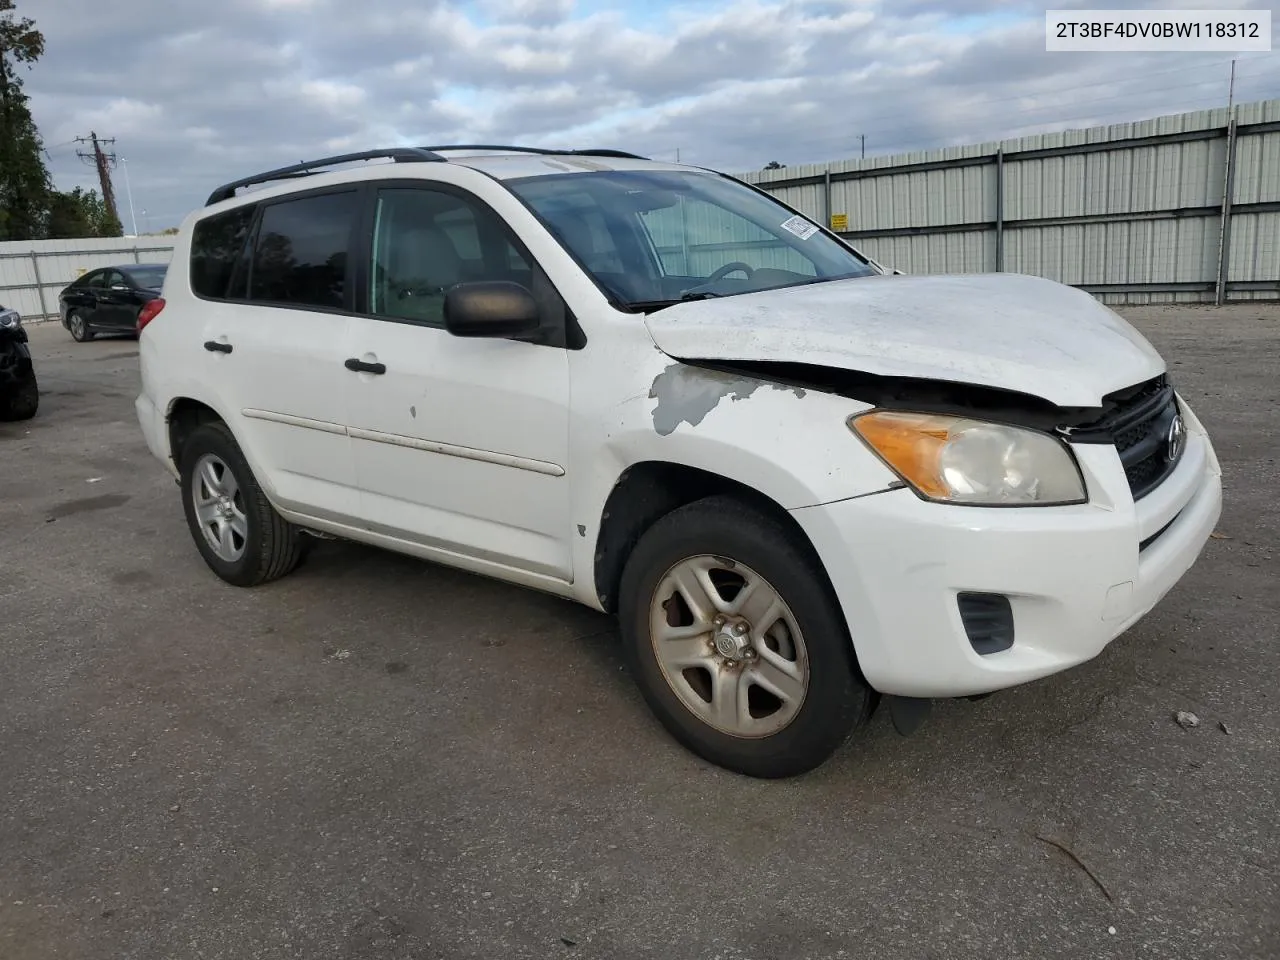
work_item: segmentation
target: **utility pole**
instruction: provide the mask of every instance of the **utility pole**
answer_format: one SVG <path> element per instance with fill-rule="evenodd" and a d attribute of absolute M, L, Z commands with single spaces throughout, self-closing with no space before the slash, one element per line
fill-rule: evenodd
<path fill-rule="evenodd" d="M 1233 105 L 1234 89 L 1236 70 L 1236 60 L 1232 59 L 1230 65 L 1230 74 L 1228 98 L 1228 117 L 1230 118 L 1231 112 Z"/>
<path fill-rule="evenodd" d="M 95 131 L 91 131 L 89 138 L 82 137 L 74 138 L 77 143 L 92 143 L 93 149 L 92 154 L 77 150 L 77 155 L 83 160 L 92 160 L 98 172 L 105 206 L 109 215 L 117 224 L 121 222 L 117 211 L 114 192 L 111 181 L 109 168 L 117 162 L 115 153 L 107 154 L 102 151 L 102 144 L 114 144 L 115 138 L 98 138 Z"/>
<path fill-rule="evenodd" d="M 860 134 L 859 137 L 860 141 L 861 153 L 861 158 L 865 160 L 865 141 L 866 139 L 865 134 Z"/>

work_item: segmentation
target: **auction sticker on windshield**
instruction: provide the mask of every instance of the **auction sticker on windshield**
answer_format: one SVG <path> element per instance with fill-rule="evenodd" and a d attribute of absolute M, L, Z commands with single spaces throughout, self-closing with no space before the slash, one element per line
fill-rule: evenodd
<path fill-rule="evenodd" d="M 800 215 L 796 215 L 783 222 L 780 226 L 802 239 L 807 239 L 818 231 L 818 227 L 808 221 Z"/>

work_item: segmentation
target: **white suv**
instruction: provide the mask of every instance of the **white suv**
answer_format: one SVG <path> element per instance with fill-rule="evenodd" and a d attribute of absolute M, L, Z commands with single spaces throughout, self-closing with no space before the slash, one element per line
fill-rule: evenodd
<path fill-rule="evenodd" d="M 654 712 L 679 741 L 717 764 L 755 776 L 789 776 L 818 766 L 887 694 L 901 728 L 927 698 L 976 695 L 1039 678 L 1089 660 L 1151 608 L 1196 560 L 1221 510 L 1220 468 L 1205 430 L 1167 381 L 1165 363 L 1140 334 L 1085 292 L 1024 275 L 896 277 L 763 191 L 711 171 L 608 152 L 455 147 L 370 151 L 269 172 L 222 187 L 182 225 L 162 295 L 142 312 L 140 422 L 151 450 L 178 477 L 191 534 L 208 565 L 227 582 L 248 587 L 289 573 L 310 533 L 362 541 L 559 595 L 617 615 L 636 679 Z"/>

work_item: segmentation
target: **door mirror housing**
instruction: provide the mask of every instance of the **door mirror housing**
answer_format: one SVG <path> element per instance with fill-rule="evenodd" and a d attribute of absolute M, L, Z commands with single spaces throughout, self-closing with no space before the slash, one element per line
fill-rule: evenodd
<path fill-rule="evenodd" d="M 510 338 L 531 335 L 540 329 L 540 313 L 536 300 L 528 289 L 517 283 L 506 281 L 477 281 L 456 284 L 446 292 L 443 311 L 446 330 L 457 337 Z"/>

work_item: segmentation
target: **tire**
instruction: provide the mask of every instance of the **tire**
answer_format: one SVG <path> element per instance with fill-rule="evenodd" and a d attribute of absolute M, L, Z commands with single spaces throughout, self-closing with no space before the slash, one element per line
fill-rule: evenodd
<path fill-rule="evenodd" d="M 190 434 L 183 449 L 179 471 L 184 510 L 192 537 L 207 564 L 220 578 L 236 586 L 249 587 L 263 584 L 289 574 L 301 561 L 306 543 L 300 530 L 280 517 L 267 499 L 228 427 L 220 421 L 203 424 Z M 209 512 L 229 511 L 211 520 L 211 530 L 221 520 L 220 530 L 232 529 L 227 541 L 216 544 L 204 532 Z M 228 495 L 225 504 L 214 495 L 215 488 Z M 219 483 L 211 484 L 206 469 L 212 470 Z M 205 511 L 203 515 L 197 511 L 197 495 L 201 500 Z"/>
<path fill-rule="evenodd" d="M 7 397 L 0 401 L 0 421 L 10 422 L 31 419 L 37 411 L 39 403 L 39 391 L 36 377 L 34 372 L 10 391 Z"/>
<path fill-rule="evenodd" d="M 67 326 L 73 340 L 77 342 L 87 342 L 93 340 L 95 336 L 94 332 L 90 328 L 79 311 L 72 311 L 68 316 L 68 321 Z"/>
<path fill-rule="evenodd" d="M 657 718 L 682 745 L 716 765 L 756 778 L 783 778 L 805 773 L 824 763 L 871 712 L 874 695 L 861 679 L 845 621 L 823 568 L 808 543 L 783 522 L 730 496 L 714 496 L 681 507 L 655 523 L 640 539 L 628 559 L 622 576 L 619 603 L 620 631 L 639 687 Z M 696 605 L 725 621 L 704 631 L 708 616 L 700 616 L 672 578 L 692 572 L 702 591 Z M 734 603 L 752 586 L 752 601 L 742 603 L 745 619 L 735 617 Z M 659 635 L 667 629 L 686 632 L 685 639 L 667 641 Z M 732 690 L 732 699 L 716 699 L 716 691 Z M 730 704 L 732 714 L 718 713 L 717 704 Z"/>

